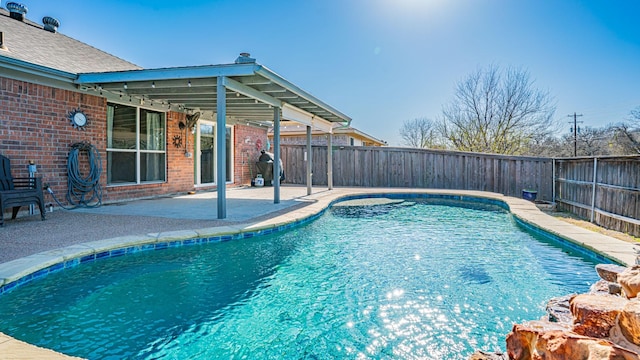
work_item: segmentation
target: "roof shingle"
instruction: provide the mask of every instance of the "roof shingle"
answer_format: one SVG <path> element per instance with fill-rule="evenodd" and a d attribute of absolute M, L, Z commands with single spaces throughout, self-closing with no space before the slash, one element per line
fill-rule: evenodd
<path fill-rule="evenodd" d="M 0 31 L 4 33 L 4 43 L 6 50 L 0 49 L 0 55 L 59 70 L 72 73 L 83 73 L 134 70 L 142 69 L 141 67 L 67 36 L 58 32 L 54 33 L 44 30 L 43 26 L 26 19 L 21 21 L 10 18 L 7 10 L 0 8 Z"/>

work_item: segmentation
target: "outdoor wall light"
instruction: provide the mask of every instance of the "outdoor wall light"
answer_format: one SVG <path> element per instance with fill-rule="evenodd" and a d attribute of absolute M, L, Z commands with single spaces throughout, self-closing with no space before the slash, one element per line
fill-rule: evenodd
<path fill-rule="evenodd" d="M 151 85 L 152 89 L 153 88 L 157 87 L 155 86 L 155 82 L 153 81 Z"/>
<path fill-rule="evenodd" d="M 127 83 L 125 82 L 123 86 L 124 89 L 126 90 L 128 87 Z"/>

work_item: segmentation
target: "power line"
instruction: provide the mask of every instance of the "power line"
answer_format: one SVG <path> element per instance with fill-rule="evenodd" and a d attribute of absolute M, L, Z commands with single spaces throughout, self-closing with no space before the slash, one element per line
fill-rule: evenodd
<path fill-rule="evenodd" d="M 577 117 L 580 116 L 580 117 L 584 115 L 580 114 L 579 115 L 574 112 L 574 114 L 572 115 L 566 115 L 569 117 L 573 117 L 573 122 L 574 142 L 574 157 L 578 156 L 577 155 L 577 124 L 579 123 L 583 123 L 583 121 L 577 121 Z"/>

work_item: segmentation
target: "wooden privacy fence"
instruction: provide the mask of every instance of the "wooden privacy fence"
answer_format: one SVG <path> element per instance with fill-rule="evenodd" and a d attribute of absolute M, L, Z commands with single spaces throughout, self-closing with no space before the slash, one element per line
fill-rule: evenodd
<path fill-rule="evenodd" d="M 590 219 L 590 221 L 601 226 L 630 234 L 636 236 L 640 236 L 640 181 L 640 156 L 630 156 L 626 157 L 604 157 L 556 159 L 555 164 L 556 173 L 555 180 L 555 200 L 560 208 Z"/>
<path fill-rule="evenodd" d="M 516 197 L 522 196 L 522 189 L 536 190 L 538 199 L 556 202 L 559 208 L 576 214 L 604 227 L 640 236 L 640 165 L 640 156 L 554 159 L 406 148 L 338 146 L 333 148 L 333 186 L 431 188 L 490 191 Z M 306 145 L 282 145 L 281 149 L 287 183 L 306 184 L 306 164 L 305 159 Z M 312 146 L 312 184 L 318 186 L 327 186 L 327 146 Z"/>
<path fill-rule="evenodd" d="M 449 151 L 385 147 L 335 146 L 333 150 L 333 186 L 431 188 L 489 191 L 517 197 L 521 197 L 523 188 L 537 191 L 538 199 L 551 201 L 553 194 L 553 160 L 548 158 L 521 157 Z M 305 159 L 306 145 L 280 145 L 287 183 L 306 184 L 306 164 Z M 312 184 L 318 186 L 327 186 L 327 146 L 312 146 Z"/>

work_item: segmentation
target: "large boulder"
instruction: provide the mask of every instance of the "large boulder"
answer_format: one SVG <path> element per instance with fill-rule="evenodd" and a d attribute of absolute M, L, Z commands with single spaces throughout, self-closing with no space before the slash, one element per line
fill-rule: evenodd
<path fill-rule="evenodd" d="M 611 282 L 617 282 L 617 278 L 618 274 L 624 272 L 627 268 L 623 266 L 612 264 L 598 264 L 595 268 L 600 278 L 606 281 Z"/>
<path fill-rule="evenodd" d="M 620 314 L 618 320 L 618 324 L 620 328 L 622 335 L 630 342 L 636 345 L 640 345 L 640 300 L 635 299 L 631 301 L 628 301 Z"/>
<path fill-rule="evenodd" d="M 572 298 L 570 302 L 570 307 L 574 320 L 573 330 L 576 334 L 599 338 L 605 338 L 609 336 L 610 331 L 616 324 L 616 319 L 628 301 L 623 297 L 607 295 L 581 294 Z"/>
<path fill-rule="evenodd" d="M 626 269 L 622 272 L 617 275 L 617 282 L 621 285 L 624 292 L 627 298 L 633 298 L 637 296 L 638 292 L 640 292 L 640 265 L 635 265 Z"/>
<path fill-rule="evenodd" d="M 472 354 L 468 360 L 509 360 L 506 354 L 497 352 L 486 352 L 479 350 Z"/>
<path fill-rule="evenodd" d="M 507 337 L 507 353 L 510 360 L 566 360 L 573 359 L 596 360 L 640 360 L 640 355 L 634 352 L 618 346 L 606 340 L 587 337 L 556 328 L 553 328 L 541 321 L 536 321 L 523 324 L 516 324 Z"/>
<path fill-rule="evenodd" d="M 570 300 L 577 294 L 571 294 L 565 296 L 553 298 L 549 300 L 546 306 L 546 310 L 548 314 L 548 320 L 551 322 L 572 325 L 573 319 L 570 309 Z"/>
<path fill-rule="evenodd" d="M 613 284 L 605 280 L 600 280 L 591 285 L 591 286 L 589 290 L 589 293 L 598 294 L 609 294 L 609 284 Z"/>

